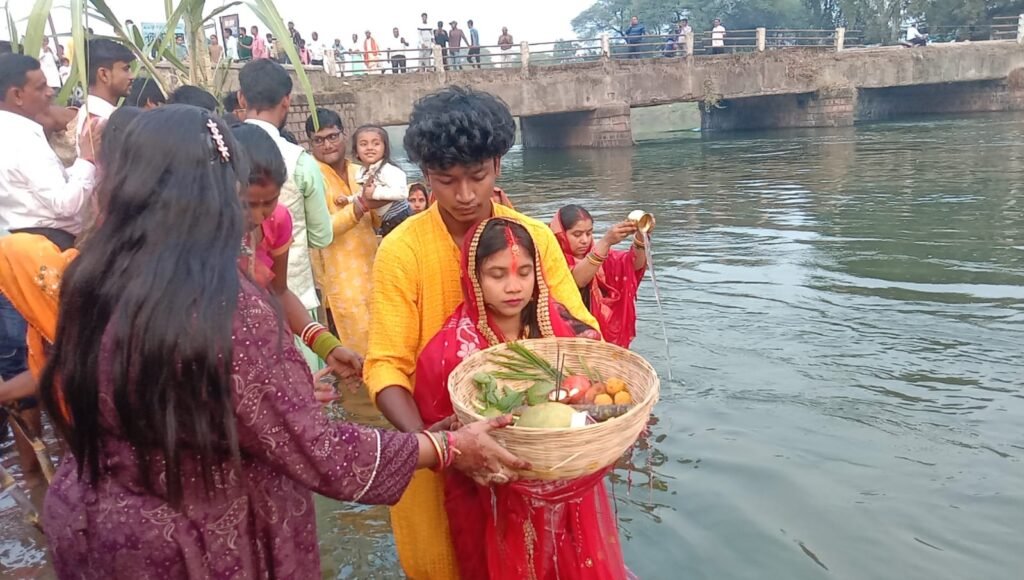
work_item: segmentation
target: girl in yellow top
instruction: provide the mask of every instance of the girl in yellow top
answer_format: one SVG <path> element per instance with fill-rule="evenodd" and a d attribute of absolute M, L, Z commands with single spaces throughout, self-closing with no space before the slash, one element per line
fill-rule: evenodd
<path fill-rule="evenodd" d="M 318 108 L 319 130 L 314 127 L 312 116 L 307 120 L 306 130 L 325 181 L 327 202 L 331 217 L 334 239 L 328 247 L 317 252 L 313 260 L 314 272 L 326 299 L 326 305 L 332 314 L 338 337 L 342 343 L 362 356 L 366 354 L 370 321 L 369 308 L 372 268 L 378 245 L 376 230 L 382 223 L 374 210 L 388 203 L 366 199 L 355 179 L 359 167 L 345 158 L 345 141 L 342 120 L 336 112 Z M 354 203 L 349 202 L 353 195 L 357 196 Z"/>
<path fill-rule="evenodd" d="M 574 318 L 596 329 L 598 324 L 586 308 L 553 233 L 543 224 L 493 201 L 495 183 L 500 174 L 502 157 L 514 143 L 515 125 L 507 106 L 492 95 L 459 87 L 450 87 L 421 99 L 413 110 L 404 144 L 411 160 L 419 164 L 436 202 L 427 210 L 408 219 L 404 225 L 382 241 L 374 267 L 370 341 L 363 376 L 379 409 L 401 431 L 416 432 L 425 428 L 412 396 L 413 378 L 418 356 L 464 299 L 461 284 L 461 243 L 478 222 L 491 217 L 510 217 L 525 226 L 534 242 L 553 299 L 566 307 Z M 391 514 L 398 555 L 407 576 L 419 580 L 460 578 L 444 507 L 443 480 L 433 472 L 419 472 Z"/>

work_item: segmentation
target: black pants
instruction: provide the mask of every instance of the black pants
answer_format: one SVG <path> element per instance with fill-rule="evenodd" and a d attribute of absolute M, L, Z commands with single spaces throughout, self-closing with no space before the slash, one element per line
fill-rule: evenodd
<path fill-rule="evenodd" d="M 324 61 L 322 60 L 315 60 L 315 59 L 310 61 L 312 66 L 323 67 Z"/>
<path fill-rule="evenodd" d="M 474 48 L 469 48 L 468 53 L 467 62 L 477 69 L 481 68 L 481 47 L 472 47 Z"/>
<path fill-rule="evenodd" d="M 712 47 L 712 54 L 717 55 L 721 54 L 725 54 L 725 47 Z"/>
<path fill-rule="evenodd" d="M 406 73 L 407 71 L 407 57 L 404 55 L 395 55 L 391 57 L 392 71 L 393 74 Z"/>

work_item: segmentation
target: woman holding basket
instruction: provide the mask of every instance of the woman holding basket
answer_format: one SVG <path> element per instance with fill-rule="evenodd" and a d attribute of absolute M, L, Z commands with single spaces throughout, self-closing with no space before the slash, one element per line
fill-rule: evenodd
<path fill-rule="evenodd" d="M 510 472 L 493 475 L 491 487 L 484 487 L 463 476 L 448 473 L 445 478 L 445 505 L 461 578 L 482 579 L 558 578 L 615 579 L 626 577 L 615 518 L 603 481 L 606 469 L 592 475 L 569 481 L 539 481 L 510 483 Z M 552 299 L 540 266 L 541 258 L 527 229 L 512 219 L 492 218 L 483 222 L 466 237 L 462 252 L 463 303 L 420 355 L 413 398 L 426 426 L 443 420 L 454 412 L 447 388 L 448 377 L 462 360 L 478 351 L 503 342 L 529 338 L 576 337 L 600 339 L 598 332 L 570 316 L 567 310 Z"/>

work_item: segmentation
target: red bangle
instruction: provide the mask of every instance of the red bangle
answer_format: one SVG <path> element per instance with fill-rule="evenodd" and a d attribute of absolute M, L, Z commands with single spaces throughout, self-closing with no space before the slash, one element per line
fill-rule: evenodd
<path fill-rule="evenodd" d="M 450 467 L 454 462 L 456 455 L 460 455 L 461 453 L 455 445 L 455 436 L 452 431 L 445 432 L 446 441 L 448 445 L 448 456 L 446 460 L 445 467 Z"/>

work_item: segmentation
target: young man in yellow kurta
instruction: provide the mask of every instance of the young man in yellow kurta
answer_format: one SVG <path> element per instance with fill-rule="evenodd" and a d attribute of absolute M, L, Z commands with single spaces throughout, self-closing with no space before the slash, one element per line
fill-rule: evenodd
<path fill-rule="evenodd" d="M 326 298 L 326 304 L 332 315 L 338 336 L 343 345 L 362 356 L 366 356 L 370 322 L 370 303 L 373 262 L 378 246 L 376 231 L 380 226 L 380 220 L 373 211 L 364 212 L 362 208 L 375 209 L 387 203 L 369 200 L 353 203 L 347 200 L 354 194 L 361 196 L 361 186 L 356 183 L 357 166 L 347 161 L 345 154 L 347 142 L 341 118 L 336 112 L 318 108 L 319 130 L 315 128 L 312 117 L 307 120 L 306 129 L 314 156 L 318 162 L 325 181 L 328 208 L 330 212 L 334 238 L 330 245 L 313 253 L 312 260 L 313 270 Z"/>
<path fill-rule="evenodd" d="M 419 164 L 437 201 L 428 210 L 409 219 L 382 242 L 374 265 L 370 342 L 363 376 L 378 407 L 397 428 L 410 433 L 425 429 L 411 394 L 417 357 L 463 300 L 460 278 L 460 250 L 464 237 L 479 221 L 495 215 L 519 220 L 529 231 L 539 249 L 544 273 L 556 301 L 565 306 L 574 317 L 597 329 L 597 323 L 586 308 L 553 233 L 544 224 L 492 202 L 495 183 L 501 172 L 501 159 L 514 143 L 516 125 L 506 105 L 490 94 L 452 86 L 422 99 L 414 108 L 404 143 L 411 160 Z M 437 473 L 419 471 L 400 502 L 392 509 L 391 517 L 399 558 L 406 574 L 415 580 L 442 580 L 459 578 L 443 503 L 443 479 Z"/>

